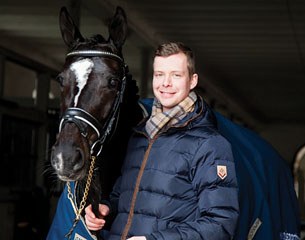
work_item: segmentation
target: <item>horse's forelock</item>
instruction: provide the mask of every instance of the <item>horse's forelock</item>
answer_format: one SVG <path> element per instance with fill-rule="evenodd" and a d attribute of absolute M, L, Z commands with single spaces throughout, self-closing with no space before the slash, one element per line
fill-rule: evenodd
<path fill-rule="evenodd" d="M 96 34 L 92 36 L 89 40 L 97 44 L 100 43 L 107 43 L 107 41 L 103 36 L 99 34 Z"/>
<path fill-rule="evenodd" d="M 95 34 L 97 35 L 94 35 L 89 38 L 84 39 L 83 41 L 75 41 L 70 50 L 71 51 L 82 49 L 83 50 L 91 50 L 99 48 L 103 48 L 103 50 L 111 52 L 119 55 L 120 57 L 121 55 L 121 54 L 120 50 L 116 48 L 116 46 L 107 40 L 101 35 L 99 34 Z"/>

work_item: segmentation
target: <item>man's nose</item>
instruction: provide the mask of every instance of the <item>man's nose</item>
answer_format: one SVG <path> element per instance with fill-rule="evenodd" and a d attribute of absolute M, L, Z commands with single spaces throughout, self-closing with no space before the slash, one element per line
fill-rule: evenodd
<path fill-rule="evenodd" d="M 170 86 L 172 82 L 171 76 L 170 75 L 166 75 L 164 78 L 163 82 L 163 86 Z"/>

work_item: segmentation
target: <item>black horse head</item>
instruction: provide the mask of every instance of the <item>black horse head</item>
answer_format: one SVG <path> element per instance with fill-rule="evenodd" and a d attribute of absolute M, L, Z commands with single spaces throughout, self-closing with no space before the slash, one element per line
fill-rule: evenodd
<path fill-rule="evenodd" d="M 58 76 L 58 80 L 61 86 L 61 109 L 62 117 L 59 134 L 52 150 L 51 163 L 57 174 L 60 179 L 66 181 L 79 180 L 84 178 L 88 170 L 90 156 L 94 154 L 98 154 L 115 121 L 117 121 L 120 104 L 122 100 L 126 83 L 126 69 L 121 50 L 126 38 L 127 30 L 127 22 L 125 13 L 119 6 L 109 26 L 109 37 L 107 40 L 100 35 L 96 35 L 89 39 L 83 37 L 65 8 L 62 8 L 60 14 L 60 27 L 62 36 L 64 41 L 69 48 L 63 70 Z"/>

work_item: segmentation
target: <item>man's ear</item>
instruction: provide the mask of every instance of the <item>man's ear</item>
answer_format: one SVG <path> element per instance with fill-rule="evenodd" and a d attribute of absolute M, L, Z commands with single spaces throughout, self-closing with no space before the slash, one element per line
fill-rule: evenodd
<path fill-rule="evenodd" d="M 190 88 L 191 90 L 195 88 L 197 86 L 198 80 L 198 74 L 194 74 L 191 76 L 190 83 Z"/>

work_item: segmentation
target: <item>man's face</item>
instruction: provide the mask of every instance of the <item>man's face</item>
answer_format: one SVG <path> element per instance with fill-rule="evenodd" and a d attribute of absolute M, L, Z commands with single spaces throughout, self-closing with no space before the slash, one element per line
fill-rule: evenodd
<path fill-rule="evenodd" d="M 191 90 L 197 85 L 198 79 L 198 75 L 194 74 L 190 77 L 187 65 L 187 59 L 186 55 L 182 53 L 178 53 L 167 57 L 156 56 L 154 60 L 153 67 L 154 70 L 153 75 L 153 90 L 155 97 L 159 100 L 163 107 L 163 111 L 167 111 L 174 107 L 186 98 Z"/>

